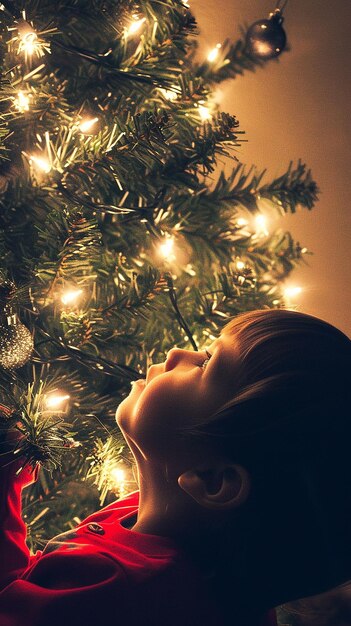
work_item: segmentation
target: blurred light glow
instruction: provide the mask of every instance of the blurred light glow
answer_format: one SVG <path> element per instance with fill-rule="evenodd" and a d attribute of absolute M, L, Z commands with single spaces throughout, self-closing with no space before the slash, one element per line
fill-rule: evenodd
<path fill-rule="evenodd" d="M 219 49 L 221 48 L 221 44 L 217 42 L 216 47 L 215 47 L 211 50 L 207 57 L 207 59 L 209 62 L 213 62 L 217 58 L 219 53 Z"/>
<path fill-rule="evenodd" d="M 159 88 L 159 92 L 163 95 L 164 98 L 170 101 L 172 101 L 176 100 L 179 94 L 175 91 L 169 89 Z"/>
<path fill-rule="evenodd" d="M 14 105 L 17 109 L 18 111 L 22 113 L 29 110 L 29 98 L 24 92 L 20 90 L 17 95 L 17 98 L 14 99 Z"/>
<path fill-rule="evenodd" d="M 146 19 L 145 17 L 139 19 L 137 15 L 133 15 L 133 19 L 136 20 L 130 24 L 126 31 L 126 35 L 127 37 L 133 35 L 139 31 Z"/>
<path fill-rule="evenodd" d="M 61 405 L 67 400 L 71 397 L 67 394 L 62 395 L 60 394 L 51 394 L 47 396 L 45 400 L 45 404 L 48 409 L 58 409 L 60 410 Z"/>
<path fill-rule="evenodd" d="M 64 292 L 61 296 L 61 301 L 64 305 L 73 304 L 77 299 L 83 292 L 83 290 L 81 289 L 72 289 Z"/>
<path fill-rule="evenodd" d="M 95 124 L 99 121 L 99 118 L 97 117 L 94 118 L 85 120 L 84 121 L 80 123 L 79 128 L 82 133 L 86 133 L 90 131 Z"/>
<path fill-rule="evenodd" d="M 264 56 L 271 54 L 272 48 L 270 44 L 262 41 L 255 41 L 253 45 L 254 51 L 256 54 Z"/>
<path fill-rule="evenodd" d="M 267 220 L 265 216 L 261 214 L 256 216 L 255 220 L 256 234 L 258 235 L 262 235 L 267 236 L 269 235 L 269 231 L 267 229 L 267 223 L 266 225 Z"/>
<path fill-rule="evenodd" d="M 245 226 L 249 223 L 248 222 L 246 219 L 242 218 L 238 218 L 237 223 L 237 225 L 241 227 L 241 226 Z"/>
<path fill-rule="evenodd" d="M 294 286 L 289 286 L 291 287 L 286 287 L 284 290 L 284 296 L 289 299 L 289 298 L 293 298 L 298 295 L 302 292 L 302 288 L 298 286 L 292 287 Z"/>
<path fill-rule="evenodd" d="M 39 43 L 37 34 L 33 31 L 29 31 L 22 34 L 20 34 L 19 40 L 19 47 L 18 49 L 19 53 L 24 52 L 26 56 L 31 56 L 35 53 L 38 53 L 38 48 L 40 48 L 40 43 Z"/>
<path fill-rule="evenodd" d="M 236 265 L 237 269 L 242 270 L 240 269 L 244 269 L 245 265 L 245 263 L 239 260 L 239 261 L 236 262 Z"/>
<path fill-rule="evenodd" d="M 199 105 L 198 108 L 199 113 L 202 120 L 203 121 L 207 121 L 212 119 L 212 116 L 210 111 L 209 108 L 203 105 Z"/>
<path fill-rule="evenodd" d="M 110 481 L 112 484 L 113 488 L 117 489 L 119 492 L 121 494 L 125 492 L 126 473 L 124 469 L 117 467 L 110 469 Z"/>
<path fill-rule="evenodd" d="M 34 163 L 37 168 L 45 173 L 49 173 L 51 169 L 51 165 L 49 161 L 47 159 L 33 155 L 30 155 L 30 160 Z"/>
<path fill-rule="evenodd" d="M 160 244 L 159 248 L 159 252 L 163 258 L 169 260 L 173 260 L 175 259 L 175 255 L 173 253 L 174 242 L 174 238 L 172 237 L 168 237 L 163 244 Z"/>

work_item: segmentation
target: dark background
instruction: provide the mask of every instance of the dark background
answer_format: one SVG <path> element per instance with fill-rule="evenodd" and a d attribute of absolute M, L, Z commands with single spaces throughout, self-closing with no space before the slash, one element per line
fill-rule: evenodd
<path fill-rule="evenodd" d="M 291 159 L 295 164 L 299 158 L 308 165 L 321 190 L 320 198 L 313 211 L 299 210 L 297 214 L 272 219 L 270 213 L 268 231 L 278 227 L 290 231 L 294 239 L 315 253 L 304 257 L 306 262 L 294 271 L 286 282 L 286 286 L 300 286 L 303 290 L 293 301 L 293 308 L 321 318 L 333 324 L 351 336 L 351 253 L 351 207 L 349 186 L 350 104 L 350 60 L 349 45 L 351 18 L 351 0 L 290 0 L 284 12 L 284 25 L 291 50 L 282 54 L 278 61 L 270 61 L 265 68 L 225 82 L 219 86 L 216 100 L 220 102 L 222 110 L 236 115 L 247 140 L 237 152 L 238 158 L 249 166 L 253 164 L 260 169 L 268 168 L 266 181 L 284 173 Z M 199 57 L 205 57 L 212 48 L 227 37 L 234 41 L 240 36 L 239 25 L 249 25 L 255 21 L 267 17 L 276 5 L 275 0 L 189 0 L 189 4 L 197 20 L 200 30 L 199 43 Z"/>

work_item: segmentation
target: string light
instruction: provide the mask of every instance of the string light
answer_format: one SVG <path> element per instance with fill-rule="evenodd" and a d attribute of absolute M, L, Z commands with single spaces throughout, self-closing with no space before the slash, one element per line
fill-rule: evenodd
<path fill-rule="evenodd" d="M 45 173 L 49 173 L 51 170 L 51 166 L 50 162 L 46 159 L 41 157 L 38 157 L 34 155 L 30 155 L 30 161 L 33 162 L 38 169 Z"/>
<path fill-rule="evenodd" d="M 115 467 L 110 470 L 110 480 L 111 490 L 117 490 L 121 498 L 126 492 L 126 474 L 125 470 L 120 467 Z"/>
<path fill-rule="evenodd" d="M 169 261 L 173 261 L 176 258 L 173 252 L 174 242 L 174 238 L 172 237 L 167 237 L 164 243 L 159 246 L 159 252 L 163 258 Z"/>
<path fill-rule="evenodd" d="M 217 58 L 219 53 L 219 49 L 221 48 L 221 44 L 219 43 L 217 43 L 216 47 L 211 50 L 207 57 L 207 59 L 209 62 L 213 62 Z"/>
<path fill-rule="evenodd" d="M 248 223 L 249 222 L 245 219 L 243 218 L 239 218 L 238 217 L 237 224 L 239 227 L 243 227 L 247 225 Z"/>
<path fill-rule="evenodd" d="M 126 36 L 128 37 L 137 33 L 141 28 L 146 19 L 145 17 L 139 19 L 137 15 L 133 15 L 134 22 L 132 22 L 126 31 Z"/>
<path fill-rule="evenodd" d="M 32 56 L 36 50 L 37 42 L 38 44 L 38 39 L 37 34 L 33 31 L 26 33 L 20 37 L 19 46 L 19 53 L 23 52 L 27 55 Z"/>
<path fill-rule="evenodd" d="M 238 270 L 240 270 L 244 269 L 245 265 L 245 263 L 239 260 L 239 261 L 236 262 L 236 266 Z"/>
<path fill-rule="evenodd" d="M 84 121 L 80 123 L 79 128 L 82 133 L 88 133 L 99 120 L 98 116 L 94 118 L 85 120 Z"/>
<path fill-rule="evenodd" d="M 24 112 L 29 110 L 29 98 L 24 92 L 20 90 L 17 95 L 17 98 L 14 99 L 14 105 L 19 112 L 24 113 Z"/>
<path fill-rule="evenodd" d="M 177 99 L 178 95 L 179 94 L 175 91 L 169 89 L 159 88 L 159 92 L 163 95 L 164 98 L 170 101 L 173 101 Z"/>
<path fill-rule="evenodd" d="M 83 293 L 83 289 L 77 289 L 75 290 L 71 289 L 73 290 L 68 290 L 64 292 L 61 296 L 61 301 L 64 305 L 73 304 L 74 304 L 78 297 Z"/>
<path fill-rule="evenodd" d="M 198 108 L 199 113 L 202 120 L 203 121 L 207 121 L 212 119 L 212 117 L 211 113 L 207 107 L 203 105 L 199 105 Z"/>
<path fill-rule="evenodd" d="M 256 230 L 256 235 L 258 236 L 260 235 L 267 236 L 269 235 L 269 231 L 267 229 L 266 221 L 266 217 L 261 214 L 256 216 L 255 220 Z"/>
<path fill-rule="evenodd" d="M 62 404 L 66 402 L 70 397 L 68 394 L 61 395 L 59 394 L 51 394 L 45 397 L 45 405 L 47 409 L 52 409 L 60 411 L 63 411 Z"/>
<path fill-rule="evenodd" d="M 35 56 L 39 58 L 44 56 L 45 52 L 50 52 L 50 46 L 45 40 L 41 40 L 36 33 L 27 22 L 23 21 L 18 28 L 18 34 L 10 41 L 18 42 L 18 54 L 24 53 L 26 62 L 28 58 Z"/>

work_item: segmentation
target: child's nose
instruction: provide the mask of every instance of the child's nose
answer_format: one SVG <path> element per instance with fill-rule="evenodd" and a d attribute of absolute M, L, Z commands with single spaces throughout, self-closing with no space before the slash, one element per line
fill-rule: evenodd
<path fill-rule="evenodd" d="M 194 358 L 196 353 L 188 350 L 176 348 L 172 348 L 167 354 L 167 357 L 165 367 L 165 371 L 168 371 L 175 367 L 178 363 L 183 361 L 190 362 Z"/>

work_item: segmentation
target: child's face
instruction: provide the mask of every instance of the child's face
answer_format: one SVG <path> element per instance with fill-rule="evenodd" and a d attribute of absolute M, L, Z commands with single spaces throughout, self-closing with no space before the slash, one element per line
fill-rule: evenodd
<path fill-rule="evenodd" d="M 165 460 L 175 453 L 179 439 L 177 431 L 180 427 L 194 425 L 209 416 L 234 395 L 237 377 L 238 356 L 235 350 L 233 336 L 224 333 L 206 348 L 212 356 L 206 366 L 202 367 L 207 356 L 205 351 L 198 352 L 173 348 L 168 354 L 165 362 L 151 366 L 148 370 L 146 380 L 139 381 L 134 384 L 130 393 L 119 406 L 116 413 L 117 422 L 133 452 L 141 453 L 144 458 L 154 460 Z"/>

